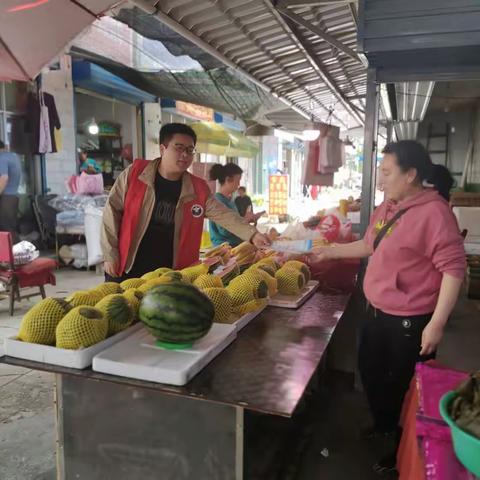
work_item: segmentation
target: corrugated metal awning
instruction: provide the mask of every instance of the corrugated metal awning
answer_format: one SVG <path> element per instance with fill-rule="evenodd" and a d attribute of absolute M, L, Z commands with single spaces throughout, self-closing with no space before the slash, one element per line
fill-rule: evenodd
<path fill-rule="evenodd" d="M 150 19 L 155 18 L 225 64 L 235 68 L 245 76 L 264 89 L 274 94 L 307 119 L 312 117 L 317 121 L 324 121 L 328 118 L 344 127 L 354 127 L 363 123 L 366 69 L 356 52 L 357 24 L 355 3 L 342 0 L 293 0 L 282 2 L 272 2 L 268 0 L 163 0 L 136 0 L 131 2 L 139 8 L 119 11 L 116 17 L 147 37 L 147 22 L 150 35 L 159 35 Z"/>

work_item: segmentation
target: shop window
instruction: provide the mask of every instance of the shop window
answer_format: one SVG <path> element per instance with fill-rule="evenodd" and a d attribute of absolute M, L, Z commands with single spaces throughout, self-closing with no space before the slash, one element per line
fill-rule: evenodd
<path fill-rule="evenodd" d="M 4 109 L 8 112 L 19 113 L 26 113 L 27 97 L 28 94 L 27 89 L 27 84 L 24 82 L 4 82 L 5 96 L 5 105 Z"/>

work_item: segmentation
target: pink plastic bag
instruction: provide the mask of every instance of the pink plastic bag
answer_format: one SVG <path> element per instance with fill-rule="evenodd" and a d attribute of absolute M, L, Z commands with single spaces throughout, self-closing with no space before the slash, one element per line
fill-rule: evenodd
<path fill-rule="evenodd" d="M 66 185 L 67 191 L 70 193 L 77 193 L 77 182 L 79 177 L 76 175 L 71 175 L 67 180 L 65 183 Z"/>
<path fill-rule="evenodd" d="M 82 172 L 77 181 L 77 193 L 84 195 L 99 195 L 103 193 L 104 189 L 103 177 L 102 174 L 89 174 Z"/>

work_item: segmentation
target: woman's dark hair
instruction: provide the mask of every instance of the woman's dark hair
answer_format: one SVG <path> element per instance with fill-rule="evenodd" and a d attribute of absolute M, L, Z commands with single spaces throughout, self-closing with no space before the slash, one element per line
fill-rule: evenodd
<path fill-rule="evenodd" d="M 190 136 L 193 140 L 195 146 L 197 142 L 197 136 L 194 130 L 189 126 L 185 124 L 179 123 L 169 123 L 162 126 L 159 133 L 159 143 L 164 145 L 168 143 L 175 134 L 182 134 Z"/>
<path fill-rule="evenodd" d="M 437 164 L 433 164 L 431 174 L 427 181 L 432 184 L 438 192 L 445 200 L 450 201 L 450 191 L 454 184 L 454 179 L 451 174 L 448 168 L 442 165 Z"/>
<path fill-rule="evenodd" d="M 5 147 L 5 146 L 4 142 L 0 140 L 0 149 L 4 149 Z"/>
<path fill-rule="evenodd" d="M 239 166 L 233 163 L 227 163 L 226 165 L 218 164 L 218 163 L 213 165 L 210 171 L 210 180 L 217 180 L 223 185 L 228 177 L 232 177 L 236 175 L 240 175 L 244 172 Z"/>
<path fill-rule="evenodd" d="M 415 168 L 417 172 L 417 178 L 420 183 L 426 181 L 432 184 L 441 196 L 448 201 L 450 196 L 449 192 L 454 182 L 453 178 L 447 168 L 441 165 L 433 164 L 429 154 L 425 147 L 417 141 L 411 140 L 402 140 L 387 144 L 381 152 L 385 154 L 394 154 L 400 168 L 403 172 L 407 172 L 410 168 Z"/>

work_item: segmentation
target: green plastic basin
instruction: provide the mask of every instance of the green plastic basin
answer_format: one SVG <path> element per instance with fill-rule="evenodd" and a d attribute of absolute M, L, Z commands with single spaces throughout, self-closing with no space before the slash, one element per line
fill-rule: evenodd
<path fill-rule="evenodd" d="M 457 394 L 453 391 L 449 391 L 440 399 L 440 412 L 446 423 L 450 426 L 455 454 L 460 462 L 465 466 L 465 468 L 475 475 L 480 477 L 480 439 L 479 439 L 459 428 L 449 415 L 449 406 Z"/>

